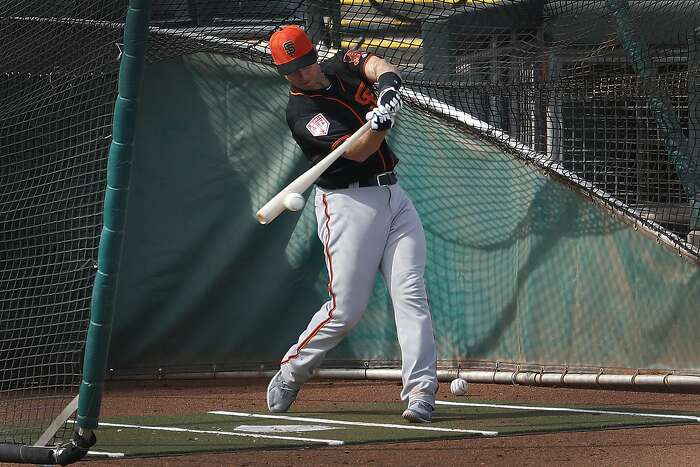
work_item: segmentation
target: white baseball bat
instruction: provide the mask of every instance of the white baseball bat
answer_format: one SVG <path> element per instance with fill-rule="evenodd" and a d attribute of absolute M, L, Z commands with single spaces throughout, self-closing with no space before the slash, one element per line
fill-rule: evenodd
<path fill-rule="evenodd" d="M 293 181 L 271 199 L 261 208 L 256 212 L 256 218 L 260 224 L 267 224 L 271 222 L 285 210 L 284 202 L 284 198 L 291 193 L 295 193 L 302 194 L 334 163 L 346 150 L 350 146 L 365 133 L 369 130 L 372 122 L 368 121 L 353 134 L 335 149 L 316 164 Z"/>

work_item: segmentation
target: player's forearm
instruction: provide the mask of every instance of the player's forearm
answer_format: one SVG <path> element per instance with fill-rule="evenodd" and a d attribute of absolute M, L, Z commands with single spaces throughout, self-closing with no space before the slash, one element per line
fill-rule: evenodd
<path fill-rule="evenodd" d="M 345 153 L 342 157 L 358 162 L 363 162 L 379 149 L 388 131 L 389 130 L 383 131 L 369 131 L 360 137 Z"/>
<path fill-rule="evenodd" d="M 390 72 L 394 73 L 399 76 L 400 76 L 398 69 L 394 66 L 388 62 L 376 56 L 371 56 L 367 61 L 364 68 L 364 72 L 367 79 L 375 83 L 383 73 Z"/>
<path fill-rule="evenodd" d="M 379 149 L 388 131 L 388 127 L 386 130 L 378 131 L 373 130 L 366 133 L 352 146 L 346 151 L 343 157 L 358 162 L 363 162 L 367 159 Z M 397 68 L 379 57 L 372 56 L 365 62 L 364 73 L 366 78 L 373 82 L 377 82 L 382 75 L 389 72 L 395 75 L 390 80 L 395 83 L 396 90 L 400 85 L 400 78 Z"/>

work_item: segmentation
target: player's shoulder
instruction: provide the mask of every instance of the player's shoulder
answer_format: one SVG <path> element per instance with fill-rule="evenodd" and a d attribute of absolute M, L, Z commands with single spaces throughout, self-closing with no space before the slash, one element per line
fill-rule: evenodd
<path fill-rule="evenodd" d="M 290 124 L 295 121 L 299 119 L 303 114 L 307 113 L 309 105 L 303 95 L 296 95 L 290 92 L 289 100 L 287 104 L 286 111 L 286 119 Z"/>
<path fill-rule="evenodd" d="M 334 54 L 327 57 L 319 62 L 321 67 L 322 71 L 327 74 L 329 73 L 334 74 L 342 66 L 343 62 L 343 50 L 340 50 Z"/>
<path fill-rule="evenodd" d="M 286 109 L 286 114 L 289 116 L 297 116 L 302 114 L 311 112 L 319 106 L 317 96 L 311 96 L 304 92 L 294 89 L 290 89 L 289 97 Z"/>
<path fill-rule="evenodd" d="M 359 66 L 370 57 L 374 55 L 364 50 L 354 49 L 356 50 L 346 50 L 342 51 L 342 61 L 353 66 Z"/>
<path fill-rule="evenodd" d="M 297 127 L 301 124 L 303 126 L 317 114 L 321 112 L 322 110 L 314 99 L 311 99 L 307 96 L 303 94 L 295 95 L 290 93 L 290 98 L 286 110 L 286 119 L 289 127 L 293 129 Z"/>
<path fill-rule="evenodd" d="M 322 69 L 325 73 L 336 74 L 349 71 L 359 71 L 367 59 L 374 55 L 364 50 L 352 50 L 340 49 L 333 55 L 321 62 Z"/>

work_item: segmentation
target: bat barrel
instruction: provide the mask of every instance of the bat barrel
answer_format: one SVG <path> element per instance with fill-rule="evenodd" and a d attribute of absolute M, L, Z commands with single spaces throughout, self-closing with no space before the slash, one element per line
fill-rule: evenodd
<path fill-rule="evenodd" d="M 269 223 L 281 214 L 285 209 L 283 202 L 283 196 L 287 194 L 285 190 L 274 197 L 269 201 L 261 208 L 256 212 L 256 218 L 259 223 L 264 225 Z"/>
<path fill-rule="evenodd" d="M 290 193 L 304 193 L 322 174 L 332 163 L 345 153 L 346 149 L 371 128 L 371 123 L 368 121 L 352 135 L 323 159 L 292 182 L 263 206 L 256 214 L 256 218 L 259 223 L 264 225 L 270 223 L 286 209 L 284 205 L 284 197 Z"/>

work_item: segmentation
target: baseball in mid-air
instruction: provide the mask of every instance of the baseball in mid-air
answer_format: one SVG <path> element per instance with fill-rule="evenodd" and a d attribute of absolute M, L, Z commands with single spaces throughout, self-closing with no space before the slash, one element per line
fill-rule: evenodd
<path fill-rule="evenodd" d="M 458 396 L 462 395 L 466 395 L 468 391 L 468 382 L 461 378 L 456 378 L 451 382 L 450 387 L 451 393 Z"/>
<path fill-rule="evenodd" d="M 291 211 L 299 211 L 304 207 L 305 201 L 302 195 L 298 193 L 289 193 L 284 197 L 283 202 L 285 208 Z"/>

